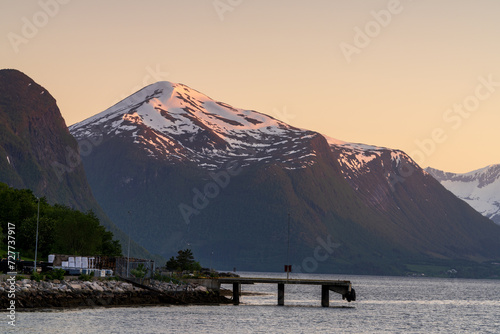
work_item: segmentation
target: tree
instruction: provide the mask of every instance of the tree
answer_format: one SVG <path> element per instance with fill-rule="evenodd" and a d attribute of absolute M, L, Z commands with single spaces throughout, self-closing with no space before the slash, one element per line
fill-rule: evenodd
<path fill-rule="evenodd" d="M 91 211 L 84 213 L 59 204 L 50 205 L 43 196 L 40 200 L 39 232 L 38 239 L 38 252 L 40 260 L 51 253 L 56 253 L 76 255 L 102 255 L 117 256 L 121 255 L 121 246 L 118 240 L 113 240 L 113 234 L 102 226 L 97 216 Z M 30 190 L 19 190 L 10 187 L 4 183 L 0 183 L 0 244 L 2 251 L 6 251 L 8 224 L 11 223 L 15 230 L 16 236 L 16 251 L 20 251 L 23 256 L 34 257 L 38 208 L 38 200 Z"/>
<path fill-rule="evenodd" d="M 51 253 L 54 240 L 54 231 L 55 221 L 50 218 L 42 216 L 39 220 L 38 247 L 38 259 L 46 258 Z M 27 256 L 34 257 L 36 241 L 37 216 L 33 216 L 32 217 L 25 219 L 17 230 L 17 241 L 19 244 L 24 246 L 25 252 L 24 252 Z M 27 247 L 31 244 L 31 249 Z"/>
<path fill-rule="evenodd" d="M 111 256 L 121 256 L 122 254 L 122 250 L 120 242 L 117 240 L 113 240 L 113 233 L 109 231 L 105 231 L 103 234 L 102 239 L 102 245 L 101 254 Z"/>
<path fill-rule="evenodd" d="M 105 229 L 100 223 L 96 215 L 91 211 L 85 213 L 60 205 L 55 205 L 51 214 L 56 217 L 56 222 L 53 247 L 54 252 L 58 253 L 78 255 L 107 255 L 114 256 L 121 255 L 121 246 L 119 242 L 112 239 L 113 234 Z"/>
<path fill-rule="evenodd" d="M 201 270 L 201 266 L 198 261 L 197 263 L 194 259 L 193 253 L 189 248 L 184 250 L 179 250 L 176 259 L 172 256 L 166 264 L 166 267 L 171 270 L 182 271 L 197 271 Z"/>

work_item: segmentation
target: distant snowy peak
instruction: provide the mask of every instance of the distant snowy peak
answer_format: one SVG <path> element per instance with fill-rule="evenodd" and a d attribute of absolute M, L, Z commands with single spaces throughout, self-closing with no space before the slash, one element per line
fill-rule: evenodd
<path fill-rule="evenodd" d="M 492 165 L 471 172 L 460 174 L 446 172 L 429 167 L 425 170 L 439 181 L 442 185 L 458 197 L 465 201 L 477 211 L 491 219 L 498 224 L 500 224 L 500 165 Z"/>
<path fill-rule="evenodd" d="M 430 167 L 426 168 L 438 181 L 442 181 L 467 182 L 477 182 L 477 187 L 482 188 L 486 186 L 490 185 L 500 180 L 500 164 L 495 165 L 490 165 L 486 167 L 463 174 L 446 172 L 436 169 Z"/>
<path fill-rule="evenodd" d="M 216 101 L 201 93 L 184 85 L 167 82 L 159 82 L 146 87 L 106 110 L 70 127 L 70 131 L 79 141 L 101 134 L 112 137 L 133 138 L 134 144 L 141 146 L 150 156 L 160 159 L 183 161 L 189 160 L 209 169 L 214 169 L 230 159 L 245 160 L 245 164 L 256 162 L 274 161 L 275 156 L 287 157 L 280 160 L 291 168 L 304 168 L 314 163 L 315 152 L 307 144 L 311 138 L 320 134 L 292 127 L 272 117 L 254 111 L 235 108 L 222 102 Z"/>

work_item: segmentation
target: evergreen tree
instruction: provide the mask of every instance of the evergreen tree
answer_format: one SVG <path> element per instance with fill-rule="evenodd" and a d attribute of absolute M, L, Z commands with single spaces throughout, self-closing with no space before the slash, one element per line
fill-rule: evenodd
<path fill-rule="evenodd" d="M 171 270 L 182 271 L 197 271 L 201 270 L 201 266 L 198 261 L 197 263 L 194 259 L 193 253 L 189 248 L 184 250 L 179 250 L 176 259 L 172 256 L 166 264 L 166 267 Z"/>

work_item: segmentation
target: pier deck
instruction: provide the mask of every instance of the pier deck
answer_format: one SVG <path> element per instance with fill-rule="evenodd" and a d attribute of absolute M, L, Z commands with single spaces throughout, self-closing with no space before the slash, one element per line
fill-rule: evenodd
<path fill-rule="evenodd" d="M 353 289 L 350 281 L 334 280 L 322 280 L 300 279 L 263 278 L 243 278 L 240 277 L 236 278 L 219 278 L 218 280 L 220 284 L 233 284 L 233 305 L 240 305 L 241 284 L 255 284 L 259 283 L 276 284 L 278 285 L 278 305 L 283 306 L 285 297 L 285 284 L 316 285 L 321 286 L 321 304 L 324 308 L 329 306 L 329 291 L 332 291 L 341 294 L 343 299 L 345 299 L 349 302 L 356 300 L 355 290 Z"/>

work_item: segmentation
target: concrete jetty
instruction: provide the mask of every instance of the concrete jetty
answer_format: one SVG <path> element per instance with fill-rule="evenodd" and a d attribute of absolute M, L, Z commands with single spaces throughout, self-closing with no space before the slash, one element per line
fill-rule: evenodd
<path fill-rule="evenodd" d="M 266 284 L 277 284 L 278 290 L 278 305 L 283 307 L 285 299 L 285 285 L 288 284 L 311 285 L 316 285 L 321 286 L 321 307 L 329 307 L 329 291 L 332 291 L 341 294 L 343 299 L 347 300 L 349 302 L 356 300 L 356 293 L 350 281 L 334 280 L 323 280 L 301 279 L 260 278 L 243 278 L 239 277 L 237 278 L 232 277 L 228 278 L 221 278 L 217 279 L 219 284 L 233 284 L 233 304 L 238 306 L 240 302 L 241 286 L 243 284 L 257 284 L 261 283 Z"/>

